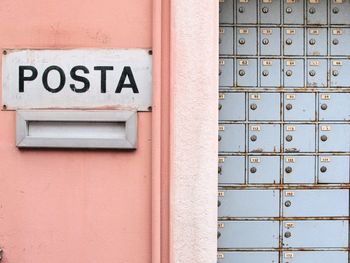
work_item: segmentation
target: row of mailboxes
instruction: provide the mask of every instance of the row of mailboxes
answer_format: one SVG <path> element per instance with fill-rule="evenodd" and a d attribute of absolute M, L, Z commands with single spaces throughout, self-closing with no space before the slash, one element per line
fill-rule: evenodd
<path fill-rule="evenodd" d="M 223 217 L 252 218 L 281 217 L 294 218 L 299 217 L 303 218 L 308 217 L 348 217 L 349 213 L 349 189 L 321 189 L 291 190 L 277 190 L 260 190 L 253 189 L 243 190 L 239 190 L 219 190 L 218 209 L 218 216 Z"/>
<path fill-rule="evenodd" d="M 282 30 L 278 27 L 261 28 L 259 31 L 254 27 L 220 27 L 219 44 L 219 51 L 220 55 L 257 55 L 258 53 L 263 56 L 265 55 L 272 56 L 278 56 L 282 54 L 288 56 L 303 56 L 304 54 L 312 56 L 320 56 L 329 54 L 333 56 L 343 56 L 350 55 L 350 48 L 348 44 L 350 40 L 350 28 L 331 28 L 328 32 L 328 28 L 310 28 L 306 29 L 306 37 L 304 37 L 304 28 L 283 28 Z M 328 46 L 330 50 L 328 51 Z"/>
<path fill-rule="evenodd" d="M 348 221 L 338 220 L 309 220 L 307 221 L 282 221 L 281 224 L 283 224 L 281 236 L 282 242 L 282 248 L 344 248 L 348 247 L 348 237 L 349 229 Z M 277 221 L 219 221 L 218 236 L 218 249 L 229 248 L 253 249 L 257 248 L 264 249 L 278 248 L 280 243 L 280 223 Z M 333 259 L 332 262 L 340 263 Z M 315 261 L 305 261 L 302 263 L 311 262 Z"/>
<path fill-rule="evenodd" d="M 350 124 L 328 124 L 283 124 L 281 132 L 281 124 L 221 124 L 219 127 L 219 152 L 244 152 L 259 153 L 267 152 L 274 153 L 283 152 L 287 153 L 314 152 L 317 150 L 320 152 L 350 152 Z"/>
<path fill-rule="evenodd" d="M 279 87 L 282 85 L 286 87 L 302 87 L 306 86 L 315 87 L 349 87 L 350 79 L 350 60 L 346 59 L 333 59 L 329 60 L 325 59 L 307 59 L 305 62 L 304 59 L 259 59 L 245 59 L 221 58 L 219 61 L 219 85 L 222 86 L 254 87 L 258 86 L 267 87 Z M 307 74 L 304 74 L 306 70 Z"/>
<path fill-rule="evenodd" d="M 218 108 L 220 121 L 242 121 L 246 120 L 253 121 L 278 121 L 282 120 L 289 121 L 313 121 L 317 120 L 324 121 L 346 121 L 350 120 L 350 93 L 283 93 L 246 93 L 225 93 L 221 92 L 219 95 L 219 103 Z"/>
<path fill-rule="evenodd" d="M 333 24 L 350 24 L 350 18 L 348 14 L 350 13 L 350 0 L 332 0 L 328 1 L 322 0 L 304 0 L 286 0 L 282 1 L 278 0 L 220 0 L 219 10 L 220 14 L 220 23 L 255 24 L 279 24 L 283 22 L 285 24 L 326 24 L 329 22 Z"/>
<path fill-rule="evenodd" d="M 277 252 L 250 251 L 246 252 L 234 251 L 229 252 L 219 252 L 217 256 L 217 263 L 243 263 L 252 262 L 275 263 L 309 263 L 313 262 L 322 263 L 327 263 L 331 262 L 340 263 L 348 263 L 348 251 L 283 251 L 281 257 L 282 257 L 280 262 L 280 254 Z"/>
<path fill-rule="evenodd" d="M 326 184 L 349 183 L 350 167 L 349 169 L 350 156 L 332 156 L 328 155 L 314 156 L 296 156 L 292 155 L 278 156 L 263 156 L 256 155 L 252 156 L 219 156 L 218 175 L 219 185 L 242 184 L 278 184 L 282 183 L 287 184 Z"/>

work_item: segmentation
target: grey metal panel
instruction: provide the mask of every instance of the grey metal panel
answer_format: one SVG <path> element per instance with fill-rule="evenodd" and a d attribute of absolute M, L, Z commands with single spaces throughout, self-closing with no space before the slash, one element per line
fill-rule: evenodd
<path fill-rule="evenodd" d="M 235 40 L 236 46 L 236 54 L 239 55 L 256 55 L 257 53 L 257 29 L 253 27 L 237 27 L 236 32 L 236 42 Z"/>
<path fill-rule="evenodd" d="M 335 248 L 348 247 L 348 221 L 322 220 L 318 220 L 316 221 L 284 221 L 283 232 L 283 247 L 285 248 L 289 247 L 294 248 Z M 289 238 L 285 237 L 290 235 L 285 232 L 289 232 L 291 236 Z"/>
<path fill-rule="evenodd" d="M 240 87 L 253 87 L 257 86 L 257 60 L 255 59 L 237 59 L 237 64 L 236 69 L 237 67 L 237 72 L 236 77 L 237 75 L 237 86 Z"/>
<path fill-rule="evenodd" d="M 283 191 L 283 217 L 316 217 L 339 216 L 348 216 L 349 212 L 349 190 L 344 190 L 334 189 L 330 190 L 326 189 L 319 190 L 293 190 Z"/>
<path fill-rule="evenodd" d="M 234 32 L 233 27 L 220 27 L 219 30 L 219 54 L 224 55 L 233 55 L 234 53 L 234 48 L 233 41 L 234 35 L 233 37 Z"/>
<path fill-rule="evenodd" d="M 218 209 L 218 216 L 221 217 L 275 217 L 279 216 L 279 190 L 227 190 L 223 191 L 219 191 L 224 194 L 219 194 L 219 200 L 221 203 Z"/>
<path fill-rule="evenodd" d="M 324 120 L 332 121 L 333 120 L 350 120 L 350 94 L 348 93 L 320 93 L 319 96 L 319 119 L 323 121 Z"/>
<path fill-rule="evenodd" d="M 328 11 L 327 13 L 328 8 L 327 3 L 329 1 L 320 0 L 322 1 L 316 0 L 318 1 L 312 0 L 308 0 L 307 3 L 307 24 L 315 24 L 324 25 L 328 23 Z"/>
<path fill-rule="evenodd" d="M 280 152 L 280 124 L 249 124 L 249 152 Z"/>
<path fill-rule="evenodd" d="M 222 152 L 244 152 L 245 150 L 245 125 L 243 124 L 226 124 L 224 125 L 220 125 L 219 129 L 219 151 Z"/>
<path fill-rule="evenodd" d="M 219 59 L 219 85 L 222 86 L 228 86 L 232 87 L 234 83 L 233 75 L 234 69 L 234 60 L 232 59 Z"/>
<path fill-rule="evenodd" d="M 284 156 L 284 165 L 283 169 L 284 177 L 284 183 L 289 184 L 311 184 L 315 183 L 315 170 L 316 164 L 314 156 Z"/>
<path fill-rule="evenodd" d="M 262 252 L 249 251 L 245 252 L 219 252 L 218 255 L 218 263 L 247 263 L 254 262 L 273 263 L 278 263 L 279 261 L 279 253 L 277 252 Z"/>
<path fill-rule="evenodd" d="M 278 59 L 262 59 L 261 62 L 261 69 L 260 76 L 261 82 L 260 86 L 265 87 L 280 87 L 281 83 L 281 80 L 280 75 L 281 69 L 280 60 Z"/>
<path fill-rule="evenodd" d="M 331 86 L 333 87 L 337 86 L 342 87 L 349 87 L 350 85 L 350 73 L 349 75 L 350 67 L 350 60 L 344 59 L 335 60 L 337 59 L 331 59 Z"/>
<path fill-rule="evenodd" d="M 249 120 L 279 120 L 281 119 L 280 114 L 280 94 L 278 93 L 249 93 L 249 106 L 248 104 L 249 112 Z"/>
<path fill-rule="evenodd" d="M 349 156 L 319 156 L 318 161 L 318 183 L 349 183 L 349 175 L 350 171 L 349 164 Z"/>
<path fill-rule="evenodd" d="M 301 152 L 315 152 L 315 139 L 316 131 L 315 125 L 311 124 L 284 124 L 284 152 L 294 152 L 292 153 Z"/>
<path fill-rule="evenodd" d="M 258 15 L 257 6 L 257 1 L 255 0 L 236 0 L 236 20 L 238 24 L 256 24 L 257 22 L 257 13 Z"/>
<path fill-rule="evenodd" d="M 328 75 L 328 64 L 327 59 L 308 59 L 307 62 L 307 86 L 316 87 L 327 87 L 328 81 L 327 83 Z"/>
<path fill-rule="evenodd" d="M 304 24 L 304 1 L 302 0 L 284 0 L 284 23 L 287 24 Z"/>
<path fill-rule="evenodd" d="M 280 24 L 281 20 L 280 13 L 280 4 L 281 4 L 280 0 L 260 0 L 260 23 L 263 24 Z"/>
<path fill-rule="evenodd" d="M 331 55 L 334 56 L 340 55 L 342 56 L 346 56 L 350 55 L 350 48 L 349 44 L 350 40 L 350 28 L 332 28 L 331 31 Z"/>
<path fill-rule="evenodd" d="M 64 111 L 36 110 L 21 110 L 16 112 L 16 146 L 20 148 L 71 148 L 116 149 L 136 149 L 137 137 L 137 113 L 133 111 Z"/>
<path fill-rule="evenodd" d="M 220 221 L 219 224 L 223 223 L 225 228 L 219 229 L 221 235 L 218 239 L 218 248 L 272 248 L 278 248 L 279 238 L 279 222 L 273 221 Z"/>
<path fill-rule="evenodd" d="M 347 124 L 319 124 L 319 152 L 346 152 L 350 151 L 350 126 Z"/>
<path fill-rule="evenodd" d="M 284 62 L 284 85 L 287 87 L 304 87 L 304 60 L 300 59 L 285 59 Z"/>
<path fill-rule="evenodd" d="M 307 31 L 307 55 L 312 56 L 327 55 L 328 32 L 328 28 L 308 28 Z"/>
<path fill-rule="evenodd" d="M 245 94 L 243 93 L 220 93 L 219 98 L 219 120 L 224 120 L 222 121 L 231 120 L 245 120 Z"/>
<path fill-rule="evenodd" d="M 226 156 L 224 157 L 220 157 L 219 160 L 218 170 L 219 184 L 243 184 L 245 181 L 245 157 L 243 156 Z"/>
<path fill-rule="evenodd" d="M 312 121 L 316 119 L 315 101 L 316 99 L 314 93 L 284 93 L 284 120 L 289 121 L 299 121 L 303 120 Z"/>
<path fill-rule="evenodd" d="M 327 263 L 331 262 L 338 263 L 348 263 L 348 252 L 344 251 L 293 251 L 289 252 L 283 252 L 283 258 L 282 263 L 304 263 L 308 262 Z"/>
<path fill-rule="evenodd" d="M 281 47 L 280 40 L 281 42 L 280 28 L 268 27 L 262 27 L 260 30 L 260 42 L 261 40 L 260 47 L 260 54 L 263 55 L 280 55 L 281 53 Z"/>
<path fill-rule="evenodd" d="M 350 15 L 349 17 L 350 9 L 350 1 L 348 0 L 331 0 L 331 24 L 350 24 Z"/>
<path fill-rule="evenodd" d="M 250 156 L 248 164 L 248 183 L 253 184 L 260 184 L 265 183 L 272 184 L 276 184 L 280 183 L 280 156 Z"/>
<path fill-rule="evenodd" d="M 283 33 L 284 31 L 284 44 L 283 42 L 284 50 L 284 55 L 303 55 L 304 53 L 304 29 L 302 28 L 284 28 Z"/>
<path fill-rule="evenodd" d="M 227 23 L 232 24 L 233 22 L 233 12 L 234 14 L 233 1 L 235 0 L 219 0 L 219 22 L 222 23 Z"/>

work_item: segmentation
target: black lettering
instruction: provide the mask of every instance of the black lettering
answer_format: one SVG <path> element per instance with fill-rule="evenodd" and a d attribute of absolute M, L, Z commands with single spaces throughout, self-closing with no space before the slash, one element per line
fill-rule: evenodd
<path fill-rule="evenodd" d="M 33 81 L 38 76 L 38 72 L 36 68 L 32 66 L 19 66 L 19 92 L 22 93 L 24 92 L 24 82 L 27 81 Z M 24 74 L 26 70 L 31 71 L 31 75 L 29 76 L 24 76 Z"/>
<path fill-rule="evenodd" d="M 45 89 L 52 93 L 56 93 L 62 90 L 66 82 L 66 78 L 63 70 L 58 66 L 49 66 L 44 72 L 42 78 L 42 82 L 44 86 Z M 57 71 L 59 73 L 60 77 L 60 82 L 57 88 L 51 88 L 48 83 L 48 76 L 51 71 L 53 71 L 53 70 Z"/>
<path fill-rule="evenodd" d="M 117 87 L 115 93 L 121 93 L 121 90 L 124 88 L 132 88 L 133 92 L 135 93 L 139 93 L 139 91 L 136 84 L 131 68 L 131 67 L 128 66 L 124 67 L 124 68 L 122 73 Z M 125 81 L 128 76 L 128 78 L 130 83 L 128 84 L 125 83 Z"/>
<path fill-rule="evenodd" d="M 107 70 L 112 70 L 114 69 L 113 66 L 96 66 L 95 65 L 94 70 L 100 70 L 101 72 L 101 93 L 106 93 L 106 78 Z"/>
<path fill-rule="evenodd" d="M 88 79 L 82 76 L 77 75 L 77 71 L 81 70 L 82 71 L 86 74 L 89 73 L 89 70 L 84 66 L 79 65 L 81 66 L 76 66 L 71 69 L 70 74 L 71 78 L 74 80 L 84 83 L 84 85 L 82 88 L 78 89 L 75 84 L 70 84 L 70 88 L 73 89 L 71 90 L 77 93 L 83 93 L 90 89 L 90 83 Z"/>

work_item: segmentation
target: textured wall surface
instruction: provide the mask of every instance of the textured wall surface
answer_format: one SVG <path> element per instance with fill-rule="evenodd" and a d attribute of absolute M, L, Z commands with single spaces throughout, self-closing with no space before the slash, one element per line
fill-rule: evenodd
<path fill-rule="evenodd" d="M 146 263 L 151 262 L 151 113 L 139 113 L 138 149 L 134 151 L 124 151 L 18 150 L 15 145 L 15 112 L 0 111 L 0 246 L 4 251 L 4 258 L 2 262 L 34 263 L 72 263 L 113 262 Z M 150 48 L 152 39 L 152 0 L 141 0 L 117 1 L 113 0 L 49 0 L 3 0 L 0 6 L 0 48 L 120 48 Z"/>
<path fill-rule="evenodd" d="M 172 13 L 171 40 L 172 48 L 171 61 L 172 91 L 174 95 L 172 99 L 172 119 L 171 202 L 171 215 L 172 253 L 171 258 L 173 263 L 211 263 L 216 262 L 217 171 L 217 95 L 218 49 L 217 44 L 218 40 L 218 1 L 202 0 L 173 0 L 171 9 Z"/>

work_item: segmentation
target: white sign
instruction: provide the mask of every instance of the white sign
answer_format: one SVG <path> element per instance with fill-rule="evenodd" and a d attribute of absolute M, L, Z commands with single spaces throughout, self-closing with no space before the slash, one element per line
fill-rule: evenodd
<path fill-rule="evenodd" d="M 134 109 L 142 111 L 150 110 L 152 94 L 152 60 L 151 51 L 144 49 L 98 50 L 90 49 L 76 50 L 8 50 L 3 52 L 2 101 L 3 109 L 61 109 Z"/>

